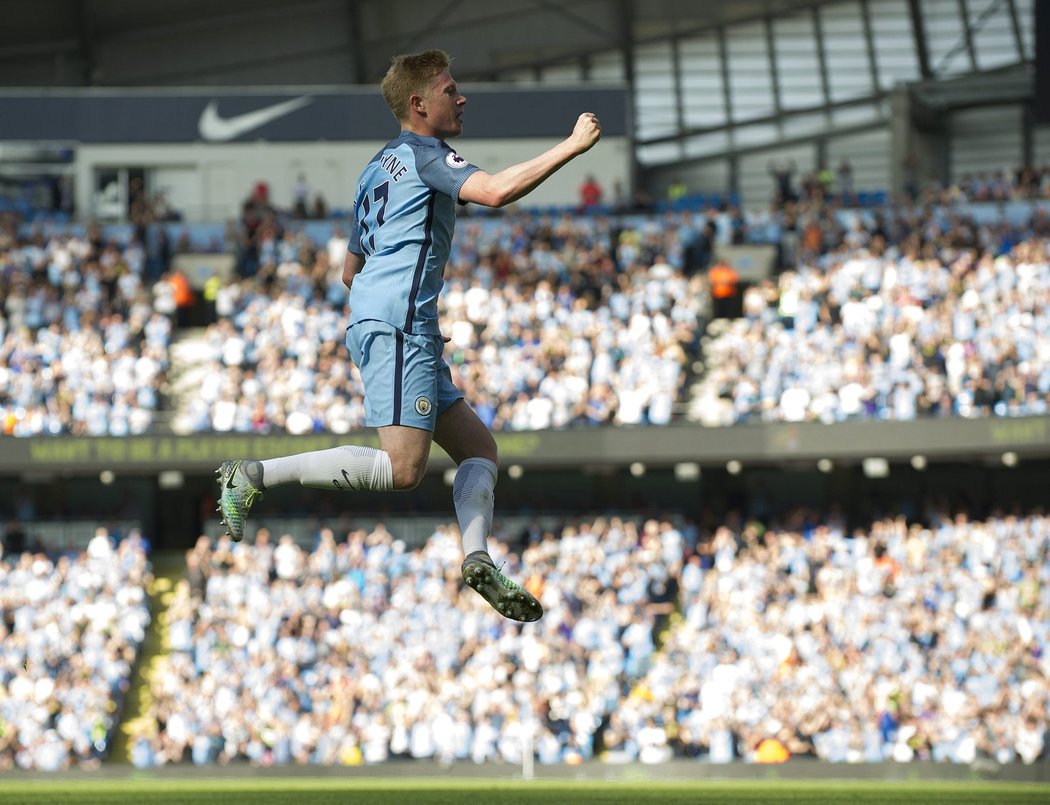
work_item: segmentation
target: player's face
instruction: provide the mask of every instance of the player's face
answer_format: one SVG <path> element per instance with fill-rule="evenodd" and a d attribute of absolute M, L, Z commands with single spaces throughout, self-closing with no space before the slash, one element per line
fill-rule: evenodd
<path fill-rule="evenodd" d="M 462 118 L 467 98 L 459 92 L 456 82 L 447 70 L 435 78 L 430 88 L 429 96 L 426 100 L 427 121 L 435 136 L 442 139 L 456 136 L 463 132 Z"/>

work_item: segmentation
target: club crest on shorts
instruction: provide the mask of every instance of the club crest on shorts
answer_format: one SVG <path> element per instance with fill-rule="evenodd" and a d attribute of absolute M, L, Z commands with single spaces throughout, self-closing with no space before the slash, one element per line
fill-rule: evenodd
<path fill-rule="evenodd" d="M 415 402 L 415 409 L 418 414 L 422 416 L 426 416 L 430 413 L 432 406 L 431 401 L 425 396 L 419 396 Z"/>
<path fill-rule="evenodd" d="M 445 160 L 447 165 L 452 168 L 464 168 L 467 164 L 466 160 L 455 152 L 451 151 L 447 155 Z"/>

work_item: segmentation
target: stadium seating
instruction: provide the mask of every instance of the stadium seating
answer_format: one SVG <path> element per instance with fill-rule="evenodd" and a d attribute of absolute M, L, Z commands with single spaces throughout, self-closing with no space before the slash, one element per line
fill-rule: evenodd
<path fill-rule="evenodd" d="M 109 751 L 133 668 L 151 616 L 145 586 L 150 573 L 145 542 L 137 531 L 130 532 L 118 543 L 101 527 L 82 553 L 53 557 L 28 553 L 5 556 L 0 563 L 0 770 L 15 768 L 51 771 L 73 767 L 96 767 Z"/>
<path fill-rule="evenodd" d="M 213 546 L 203 537 L 188 559 L 191 570 L 168 611 L 171 654 L 153 679 L 151 723 L 133 740 L 133 760 L 143 768 L 186 760 L 201 764 L 245 759 L 260 765 L 287 763 L 344 764 L 372 763 L 394 758 L 521 762 L 522 729 L 536 727 L 533 739 L 540 762 L 555 763 L 592 757 L 597 733 L 626 690 L 648 667 L 654 648 L 653 624 L 666 614 L 652 603 L 654 590 L 676 574 L 686 542 L 682 530 L 667 522 L 613 518 L 589 518 L 541 535 L 518 558 L 500 545 L 494 554 L 508 559 L 509 572 L 528 573 L 526 584 L 546 605 L 544 620 L 524 628 L 499 616 L 459 580 L 460 544 L 456 529 L 440 527 L 420 550 L 411 550 L 381 525 L 370 533 L 355 531 L 337 541 L 330 529 L 321 530 L 314 551 L 306 553 L 287 537 L 234 546 L 223 539 Z"/>
<path fill-rule="evenodd" d="M 1050 282 L 1045 238 L 1050 234 L 1050 214 L 1036 203 L 1014 202 L 998 210 L 971 207 L 845 211 L 813 206 L 743 217 L 743 240 L 775 242 L 792 269 L 745 290 L 742 318 L 710 325 L 711 303 L 704 275 L 691 261 L 688 248 L 709 220 L 721 242 L 736 237 L 729 217 L 713 210 L 615 217 L 536 213 L 464 218 L 448 270 L 441 315 L 455 379 L 486 423 L 496 430 L 527 430 L 598 424 L 659 425 L 685 415 L 712 426 L 754 421 L 837 421 L 862 418 L 905 419 L 927 416 L 1008 416 L 1045 413 L 1050 380 L 1042 309 Z M 363 426 L 362 388 L 342 342 L 346 310 L 339 263 L 347 240 L 333 224 L 284 225 L 276 218 L 243 273 L 215 289 L 214 322 L 203 337 L 193 394 L 170 399 L 171 343 L 194 332 L 179 327 L 174 289 L 151 250 L 132 238 L 107 240 L 99 231 L 44 227 L 7 235 L 0 249 L 8 280 L 0 286 L 0 425 L 10 435 L 132 435 L 152 430 L 159 419 L 182 432 L 348 432 Z M 1003 340 L 1004 327 L 1024 336 L 1016 346 Z M 975 260 L 959 250 L 977 244 L 985 251 Z M 703 365 L 697 386 L 690 372 Z"/>
<path fill-rule="evenodd" d="M 530 430 L 579 424 L 667 424 L 683 394 L 686 375 L 704 323 L 706 298 L 702 277 L 688 278 L 662 256 L 669 253 L 680 263 L 680 235 L 653 222 L 616 232 L 589 219 L 521 219 L 464 224 L 447 276 L 441 329 L 452 339 L 446 352 L 456 381 L 487 424 L 498 430 Z M 234 280 L 219 292 L 223 305 L 207 336 L 210 363 L 204 384 L 180 414 L 186 431 L 321 431 L 343 433 L 363 426 L 362 386 L 343 345 L 345 292 L 338 280 L 339 267 L 329 255 L 341 253 L 336 246 L 313 252 L 314 265 L 303 265 L 294 253 L 272 268 L 272 276 Z"/>
<path fill-rule="evenodd" d="M 702 380 L 694 410 L 704 424 L 723 425 L 752 421 L 838 421 L 862 419 L 904 420 L 935 416 L 1013 416 L 1046 414 L 1050 397 L 1050 334 L 1044 314 L 1050 291 L 1050 253 L 1047 240 L 1029 238 L 1002 252 L 994 247 L 979 258 L 960 250 L 949 236 L 919 251 L 919 241 L 886 250 L 883 243 L 864 234 L 851 244 L 744 292 L 744 316 L 726 325 L 707 345 L 704 358 L 710 370 Z"/>
<path fill-rule="evenodd" d="M 762 763 L 760 748 L 772 741 L 790 756 L 814 757 L 831 762 L 933 761 L 972 764 L 978 757 L 1003 764 L 1046 759 L 1050 689 L 1048 602 L 1045 592 L 1050 520 L 1045 514 L 993 516 L 983 520 L 934 512 L 927 527 L 891 517 L 851 532 L 843 522 L 804 516 L 770 529 L 754 521 L 721 526 L 698 555 L 689 559 L 682 574 L 682 619 L 669 634 L 642 682 L 617 710 L 625 732 L 633 737 L 632 758 L 640 754 L 638 733 L 645 724 L 657 724 L 677 753 L 719 763 L 737 758 Z"/>
<path fill-rule="evenodd" d="M 1050 638 L 1046 584 L 1050 516 L 997 515 L 980 521 L 931 510 L 927 525 L 889 518 L 851 529 L 839 518 L 800 510 L 773 524 L 730 519 L 709 533 L 667 521 L 609 517 L 583 518 L 535 535 L 520 556 L 530 587 L 546 604 L 544 620 L 523 628 L 491 612 L 458 578 L 459 546 L 455 527 L 440 527 L 421 549 L 411 550 L 382 526 L 338 539 L 324 528 L 309 553 L 284 536 L 273 545 L 266 532 L 254 545 L 199 541 L 169 613 L 171 656 L 153 682 L 154 707 L 133 756 L 144 767 L 178 762 L 356 764 L 399 758 L 519 763 L 528 739 L 540 763 L 666 761 L 676 757 L 715 763 L 807 757 L 833 762 L 915 761 L 1029 763 L 1047 755 Z M 519 572 L 518 558 L 498 549 Z"/>
<path fill-rule="evenodd" d="M 27 236 L 15 239 L 9 226 L 0 228 L 0 434 L 19 436 L 57 435 L 128 436 L 150 431 L 161 400 L 175 311 L 173 290 L 165 276 L 150 277 L 147 254 L 140 243 L 107 241 L 96 227 L 79 234 L 46 234 L 36 229 Z"/>

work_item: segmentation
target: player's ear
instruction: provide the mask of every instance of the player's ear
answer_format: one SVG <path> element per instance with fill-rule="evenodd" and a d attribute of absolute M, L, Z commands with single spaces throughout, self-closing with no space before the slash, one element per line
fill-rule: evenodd
<path fill-rule="evenodd" d="M 426 108 L 426 98 L 420 94 L 412 94 L 409 99 L 409 106 L 410 110 L 413 110 L 420 114 L 425 114 Z"/>

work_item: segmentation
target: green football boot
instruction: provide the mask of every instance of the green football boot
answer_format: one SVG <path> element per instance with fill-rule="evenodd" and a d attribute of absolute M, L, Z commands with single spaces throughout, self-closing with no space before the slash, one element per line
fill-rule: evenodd
<path fill-rule="evenodd" d="M 487 553 L 483 551 L 474 551 L 464 559 L 461 570 L 465 583 L 476 591 L 495 609 L 501 614 L 510 619 L 522 622 L 531 622 L 539 620 L 543 614 L 542 605 L 531 593 L 504 575 L 495 565 Z"/>
<path fill-rule="evenodd" d="M 259 463 L 240 460 L 224 462 L 216 472 L 220 489 L 217 511 L 222 515 L 221 521 L 233 541 L 240 542 L 243 538 L 245 522 L 249 511 L 255 501 L 262 498 L 262 493 L 253 483 L 249 476 L 248 465 Z"/>

